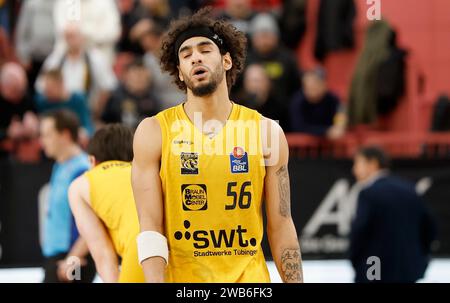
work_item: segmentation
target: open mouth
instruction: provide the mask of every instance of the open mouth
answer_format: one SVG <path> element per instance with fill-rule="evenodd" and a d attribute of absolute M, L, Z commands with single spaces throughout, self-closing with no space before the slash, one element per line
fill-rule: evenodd
<path fill-rule="evenodd" d="M 207 69 L 202 67 L 198 67 L 193 70 L 192 75 L 197 77 L 199 78 L 205 75 L 206 75 L 207 71 Z"/>

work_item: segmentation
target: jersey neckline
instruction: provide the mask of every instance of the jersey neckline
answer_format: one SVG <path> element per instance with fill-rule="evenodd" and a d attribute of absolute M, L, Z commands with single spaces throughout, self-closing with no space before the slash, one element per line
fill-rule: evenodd
<path fill-rule="evenodd" d="M 184 104 L 187 102 L 182 102 L 178 107 L 179 112 L 180 112 L 183 119 L 187 120 L 190 126 L 204 138 L 210 141 L 212 141 L 221 136 L 228 123 L 228 121 L 233 120 L 234 120 L 236 115 L 238 111 L 238 105 L 234 102 L 230 100 L 232 104 L 232 108 L 228 117 L 221 129 L 212 137 L 210 137 L 195 126 L 195 125 L 188 116 L 186 112 L 185 113 Z"/>

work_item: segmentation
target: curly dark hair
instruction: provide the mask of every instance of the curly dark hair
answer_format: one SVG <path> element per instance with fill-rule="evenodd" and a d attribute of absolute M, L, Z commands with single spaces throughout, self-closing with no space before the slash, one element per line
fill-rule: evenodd
<path fill-rule="evenodd" d="M 212 7 L 206 7 L 201 9 L 192 16 L 186 16 L 171 22 L 169 29 L 162 38 L 162 45 L 160 53 L 161 66 L 163 70 L 169 72 L 174 78 L 174 83 L 182 90 L 186 91 L 186 84 L 178 78 L 179 73 L 178 68 L 179 60 L 178 55 L 174 50 L 177 39 L 179 35 L 189 28 L 194 27 L 204 26 L 208 27 L 222 39 L 224 43 L 224 47 L 219 48 L 222 55 L 229 51 L 232 61 L 232 68 L 226 72 L 226 77 L 228 89 L 234 84 L 239 73 L 243 70 L 245 62 L 247 39 L 244 33 L 238 30 L 231 24 L 223 20 L 215 20 L 211 15 Z"/>

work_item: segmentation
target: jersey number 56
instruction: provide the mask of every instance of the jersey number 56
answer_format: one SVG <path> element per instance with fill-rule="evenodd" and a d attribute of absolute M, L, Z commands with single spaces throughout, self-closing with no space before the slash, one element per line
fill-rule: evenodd
<path fill-rule="evenodd" d="M 226 210 L 231 210 L 235 209 L 237 205 L 238 205 L 240 209 L 247 209 L 250 207 L 251 203 L 252 196 L 250 191 L 246 191 L 247 187 L 251 187 L 251 182 L 249 181 L 244 181 L 240 187 L 240 191 L 238 187 L 239 194 L 236 190 L 235 192 L 235 187 L 238 185 L 237 182 L 229 182 L 227 185 L 227 196 L 232 197 L 233 197 L 232 203 L 224 206 Z"/>

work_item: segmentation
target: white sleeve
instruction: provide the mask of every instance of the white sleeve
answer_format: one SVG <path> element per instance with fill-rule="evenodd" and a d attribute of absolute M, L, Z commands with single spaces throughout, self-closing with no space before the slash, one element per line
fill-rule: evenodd
<path fill-rule="evenodd" d="M 89 51 L 89 57 L 91 65 L 91 70 L 93 74 L 94 85 L 101 90 L 106 91 L 110 91 L 115 89 L 117 85 L 117 79 L 114 72 L 112 68 L 98 50 L 92 49 L 94 50 Z"/>
<path fill-rule="evenodd" d="M 90 11 L 86 13 L 87 18 L 82 22 L 83 33 L 86 35 L 87 39 L 95 44 L 114 44 L 119 39 L 121 32 L 121 26 L 120 15 L 115 1 L 111 0 L 90 0 L 85 5 L 85 9 Z"/>
<path fill-rule="evenodd" d="M 22 9 L 21 9 L 16 30 L 16 44 L 17 53 L 19 58 L 22 63 L 28 63 L 31 59 L 29 40 L 30 38 L 30 23 L 32 22 L 31 13 L 33 2 L 31 1 L 26 1 L 23 5 Z"/>
<path fill-rule="evenodd" d="M 63 35 L 64 29 L 67 23 L 67 15 L 66 0 L 56 0 L 53 10 L 53 17 L 56 41 L 60 43 L 63 39 Z"/>

